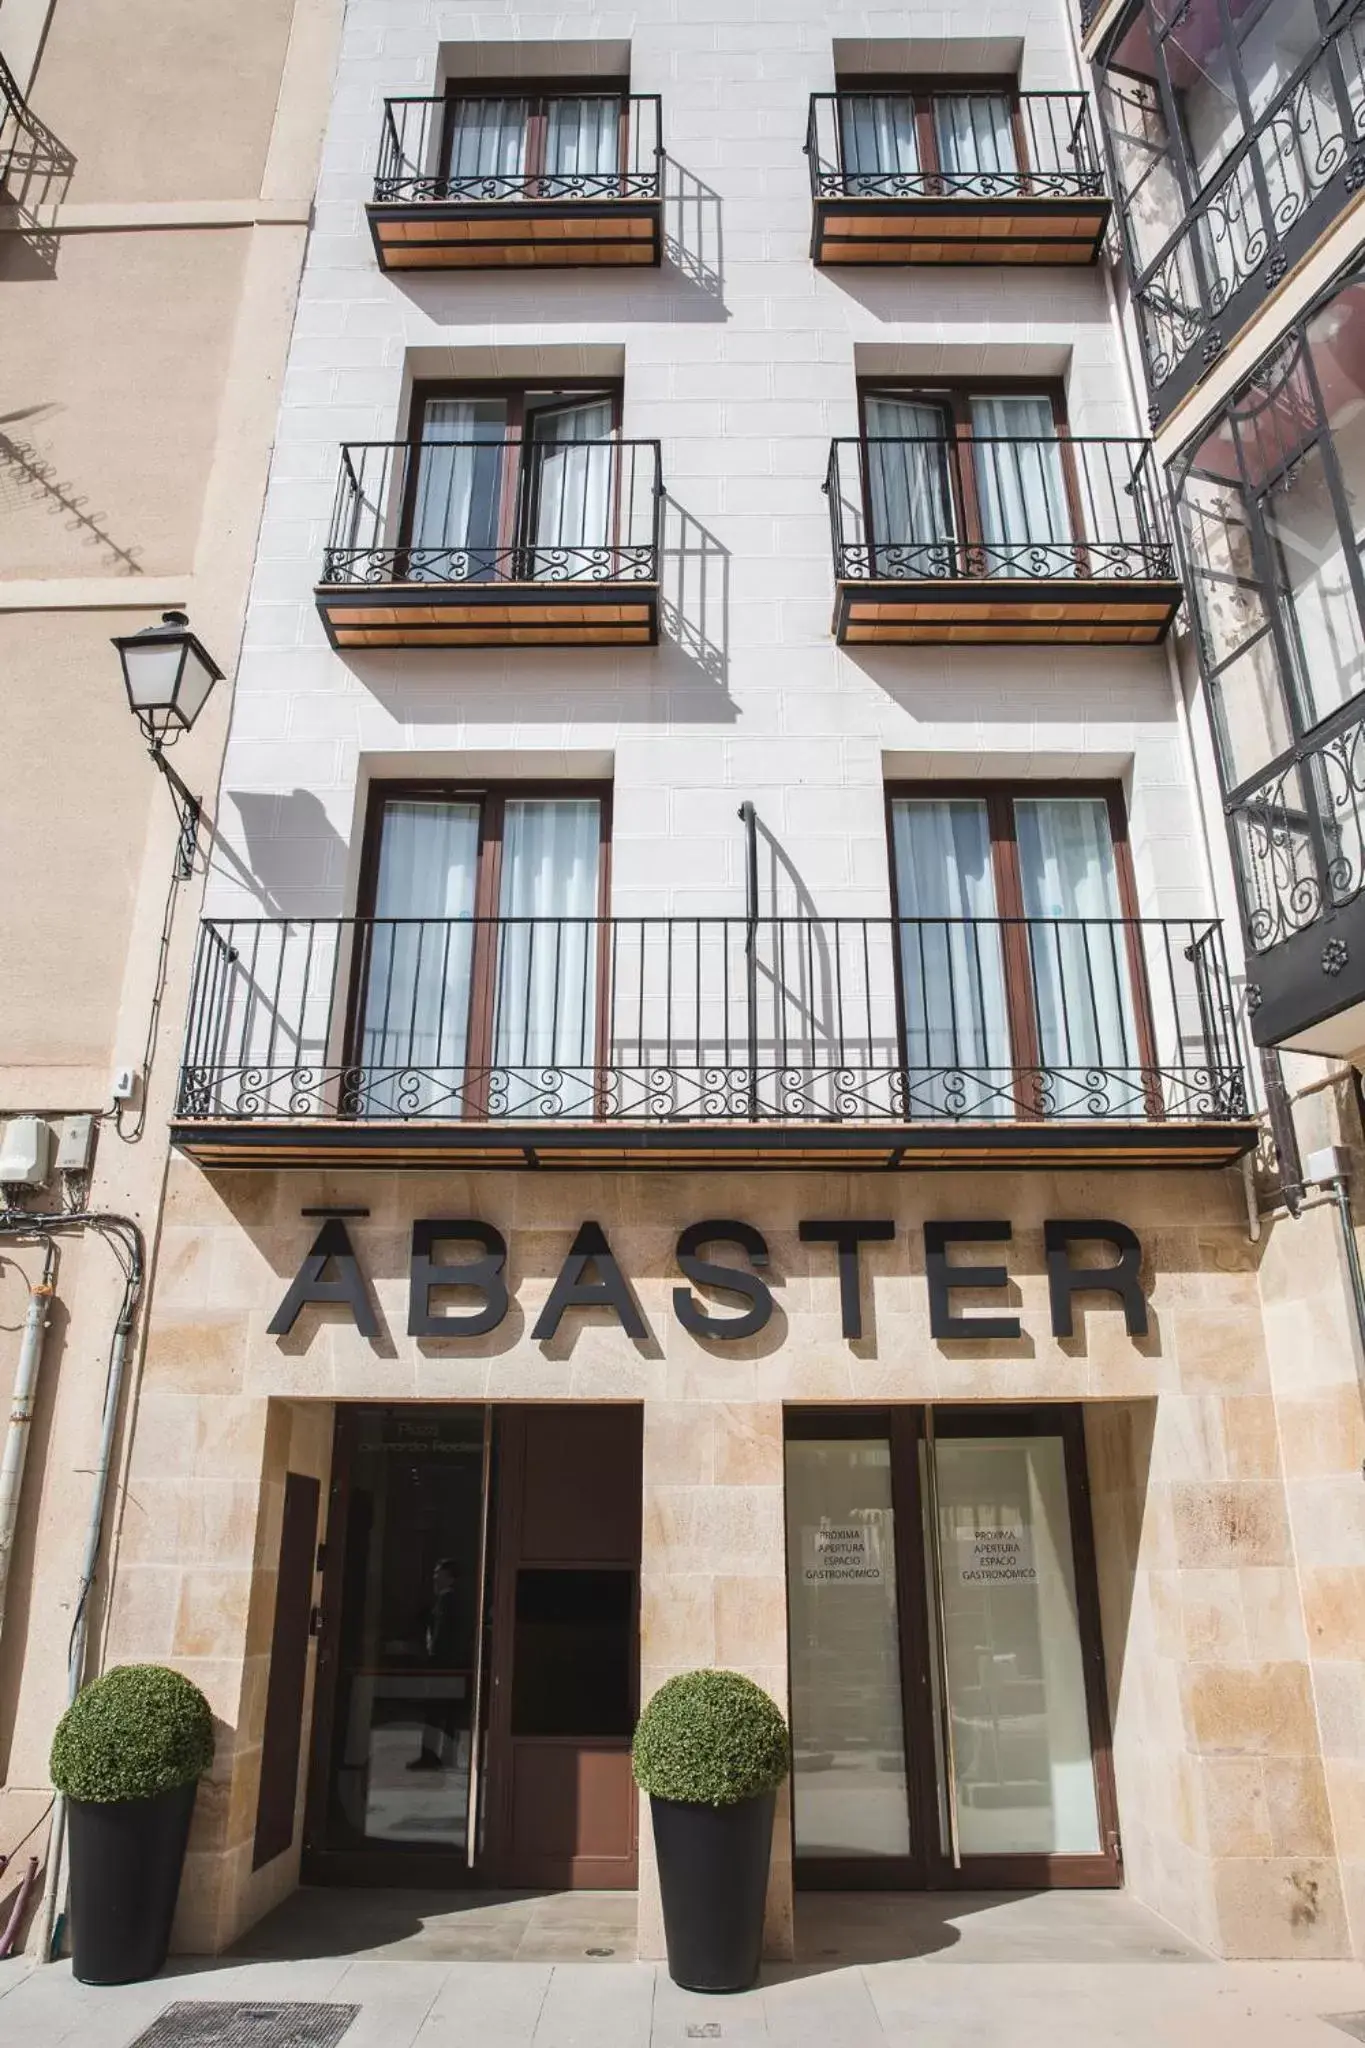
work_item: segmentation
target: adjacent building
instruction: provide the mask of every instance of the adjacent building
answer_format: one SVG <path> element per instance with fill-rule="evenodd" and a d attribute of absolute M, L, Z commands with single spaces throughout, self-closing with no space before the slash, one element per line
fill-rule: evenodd
<path fill-rule="evenodd" d="M 111 644 L 186 611 L 214 669 L 235 667 L 341 16 L 330 4 L 273 0 L 221 12 L 80 0 L 7 0 L 0 23 L 0 625 L 0 1212 L 0 1379 L 9 1412 L 0 1511 L 0 1855 L 10 1856 L 5 1915 L 31 1855 L 47 1861 L 48 1748 L 70 1684 L 100 1668 L 119 1525 L 135 1508 L 123 1482 L 147 1321 L 176 1065 L 228 708 L 221 684 L 173 754 L 160 733 L 152 761 Z M 168 1615 L 168 1649 L 193 1647 L 185 1616 Z"/>
<path fill-rule="evenodd" d="M 660 1947 L 651 1847 L 628 1771 L 638 1701 L 673 1671 L 719 1663 L 749 1672 L 790 1714 L 796 1756 L 770 1879 L 769 1946 L 791 1953 L 794 1890 L 1123 1886 L 1220 1955 L 1345 1957 L 1365 1944 L 1365 1703 L 1359 1275 L 1348 1184 L 1359 1145 L 1353 1037 L 1351 715 L 1362 614 L 1352 507 L 1349 231 L 1355 146 L 1275 205 L 1268 123 L 1354 118 L 1349 10 L 1311 32 L 1272 2 L 1237 46 L 1222 18 L 1110 10 L 1081 29 L 1051 0 L 946 19 L 814 6 L 645 5 L 559 33 L 520 7 L 353 0 L 346 13 L 240 648 L 186 1019 L 106 1655 L 177 1662 L 209 1691 L 224 1734 L 191 1847 L 179 1939 L 217 1950 L 299 1883 L 636 1889 L 642 1953 Z M 1224 47 L 1264 44 L 1271 57 L 1201 104 Z M 1248 209 L 1266 186 L 1277 232 L 1258 268 Z"/>

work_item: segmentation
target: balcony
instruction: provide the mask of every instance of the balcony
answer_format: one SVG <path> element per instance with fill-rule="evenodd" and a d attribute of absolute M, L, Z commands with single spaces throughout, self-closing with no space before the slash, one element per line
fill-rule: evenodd
<path fill-rule="evenodd" d="M 1252 1145 L 1219 925 L 1195 921 L 584 917 L 208 921 L 201 927 L 173 1141 L 206 1168 L 332 1164 L 605 1167 L 905 1167 L 1227 1164 Z"/>
<path fill-rule="evenodd" d="M 658 638 L 660 545 L 663 498 L 659 444 L 655 441 L 524 440 L 502 438 L 346 445 L 316 599 L 332 646 L 343 649 L 648 645 Z"/>
<path fill-rule="evenodd" d="M 1165 637 L 1182 597 L 1149 442 L 1139 440 L 997 437 L 841 438 L 833 443 L 827 479 L 836 577 L 835 633 L 840 644 L 1155 644 Z"/>
<path fill-rule="evenodd" d="M 1216 0 L 1189 0 L 1182 9 L 1132 6 L 1106 36 L 1096 63 L 1105 136 L 1155 423 L 1195 385 L 1265 304 L 1267 294 L 1305 258 L 1365 185 L 1365 0 L 1340 8 L 1332 29 L 1324 27 L 1331 7 L 1280 8 L 1241 49 L 1231 45 Z M 1242 96 L 1255 116 L 1244 124 L 1237 108 Z M 1219 53 L 1213 70 L 1199 51 Z"/>
<path fill-rule="evenodd" d="M 1365 1048 L 1365 723 L 1358 700 L 1255 785 L 1233 796 L 1227 806 L 1244 913 L 1250 1023 L 1255 1044 L 1347 1058 Z"/>
<path fill-rule="evenodd" d="M 1086 97 L 1082 93 L 997 93 L 926 94 L 834 92 L 812 96 L 806 144 L 814 204 L 811 258 L 818 264 L 1094 264 L 1110 212 Z M 950 120 L 946 109 L 968 110 Z"/>
<path fill-rule="evenodd" d="M 660 102 L 657 96 L 574 93 L 547 97 L 529 93 L 512 97 L 387 99 L 372 202 L 366 209 L 378 261 L 384 269 L 500 268 L 658 265 L 662 248 L 662 163 Z"/>

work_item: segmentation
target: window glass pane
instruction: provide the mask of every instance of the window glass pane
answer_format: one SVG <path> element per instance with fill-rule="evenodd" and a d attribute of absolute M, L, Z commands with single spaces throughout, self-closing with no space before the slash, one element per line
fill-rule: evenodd
<path fill-rule="evenodd" d="M 449 1406 L 442 1410 L 373 1409 L 362 1417 L 350 1475 L 338 1648 L 339 1674 L 330 1771 L 328 1836 L 332 1847 L 378 1843 L 388 1847 L 465 1849 L 483 1473 L 483 1411 Z"/>
<path fill-rule="evenodd" d="M 407 572 L 409 580 L 462 581 L 489 577 L 496 568 L 504 485 L 504 443 L 507 432 L 507 405 L 502 399 L 430 398 L 425 404 L 418 452 Z"/>
<path fill-rule="evenodd" d="M 860 195 L 894 194 L 896 176 L 918 172 L 919 158 L 914 107 L 908 94 L 841 94 L 837 100 L 842 164 L 848 191 Z"/>
<path fill-rule="evenodd" d="M 1293 737 L 1280 683 L 1279 663 L 1273 642 L 1266 633 L 1223 669 L 1213 686 L 1225 782 L 1230 789 L 1238 787 L 1286 750 Z"/>
<path fill-rule="evenodd" d="M 1060 1436 L 938 1439 L 934 1452 L 942 1582 L 943 1656 L 951 1730 L 959 1848 L 964 1856 L 1024 1853 L 1097 1853 L 1100 1839 L 1068 1508 L 1064 1447 Z"/>
<path fill-rule="evenodd" d="M 596 985 L 600 804 L 596 798 L 509 799 L 505 807 L 495 1003 L 493 1113 L 509 1115 L 592 1115 L 598 1007 Z"/>
<path fill-rule="evenodd" d="M 1347 508 L 1352 527 L 1344 530 L 1330 489 L 1325 448 L 1319 443 L 1266 494 L 1262 512 L 1273 552 L 1278 592 L 1294 658 L 1306 726 L 1314 725 L 1365 686 L 1365 636 L 1350 571 L 1350 558 L 1358 555 L 1359 504 L 1351 499 Z M 1342 437 L 1343 449 L 1357 468 L 1363 423 L 1357 418 Z"/>
<path fill-rule="evenodd" d="M 786 1496 L 792 1711 L 794 1839 L 799 1856 L 905 1856 L 910 1846 L 900 1669 L 890 1445 L 885 1439 L 787 1441 Z"/>
<path fill-rule="evenodd" d="M 613 182 L 620 166 L 621 100 L 616 96 L 594 95 L 552 99 L 547 107 L 545 169 L 550 178 L 589 180 L 587 191 L 590 196 L 605 189 L 599 180 L 608 174 Z"/>
<path fill-rule="evenodd" d="M 498 179 L 519 179 L 525 168 L 527 129 L 529 106 L 524 98 L 473 98 L 454 101 L 450 117 L 450 178 L 493 179 L 493 189 L 478 196 L 498 197 Z"/>
<path fill-rule="evenodd" d="M 1001 928 L 998 921 L 988 815 L 985 802 L 969 798 L 929 799 L 894 799 L 892 810 L 907 1067 L 913 1115 L 1012 1115 L 1013 1087 Z"/>
<path fill-rule="evenodd" d="M 1001 94 L 975 93 L 936 96 L 933 103 L 935 130 L 940 170 L 948 176 L 951 192 L 989 192 L 1001 189 L 999 173 L 1011 174 L 1018 168 L 1011 101 Z"/>
<path fill-rule="evenodd" d="M 556 581 L 599 578 L 613 568 L 610 544 L 619 474 L 614 433 L 614 405 L 609 396 L 555 408 L 532 415 L 530 462 L 531 521 L 535 544 L 530 563 L 530 575 Z"/>
<path fill-rule="evenodd" d="M 360 1053 L 362 1101 L 369 1115 L 457 1113 L 466 1062 L 480 809 L 479 803 L 412 800 L 387 801 L 382 818 L 373 922 L 357 931 L 364 982 Z"/>
<path fill-rule="evenodd" d="M 1071 526 L 1051 400 L 1045 396 L 971 398 L 972 447 L 985 573 L 995 576 L 1048 576 L 1074 573 L 1076 563 L 1070 546 Z"/>
<path fill-rule="evenodd" d="M 1242 138 L 1243 126 L 1236 95 L 1233 52 L 1228 47 L 1218 0 L 1191 0 L 1165 39 L 1164 53 L 1172 94 L 1179 114 L 1196 187 L 1203 184 Z"/>
<path fill-rule="evenodd" d="M 1140 1060 L 1132 1000 L 1127 931 L 1123 923 L 1107 802 L 1100 798 L 1017 799 L 1014 805 L 1019 864 L 1025 914 L 1028 919 L 1033 1004 L 1046 1092 L 1045 1108 L 1056 1114 L 1095 1115 L 1098 1107 L 1131 1112 L 1141 1101 L 1139 1076 L 1128 1089 L 1115 1077 L 1138 1068 Z"/>
<path fill-rule="evenodd" d="M 1100 107 L 1109 136 L 1122 197 L 1125 225 L 1140 272 L 1146 270 L 1183 223 L 1185 205 L 1157 83 L 1157 67 L 1147 13 L 1140 12 L 1123 38 L 1101 79 Z"/>
<path fill-rule="evenodd" d="M 956 531 L 950 470 L 950 427 L 942 407 L 936 403 L 870 395 L 865 399 L 869 494 L 875 575 L 898 577 L 944 576 L 954 573 L 957 552 L 952 540 Z"/>

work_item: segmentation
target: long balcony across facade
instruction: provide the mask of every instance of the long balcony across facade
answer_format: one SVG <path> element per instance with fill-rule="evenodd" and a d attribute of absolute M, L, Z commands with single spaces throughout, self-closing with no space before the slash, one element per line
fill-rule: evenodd
<path fill-rule="evenodd" d="M 661 259 L 663 170 L 659 97 L 606 91 L 541 92 L 526 89 L 386 100 L 373 194 L 367 213 L 378 262 L 387 269 L 499 268 L 657 265 Z"/>
<path fill-rule="evenodd" d="M 848 91 L 812 95 L 806 144 L 814 207 L 812 258 L 820 264 L 1090 264 L 1097 258 L 1109 210 L 1099 155 L 1084 94 L 922 90 L 907 83 L 905 91 Z"/>
<path fill-rule="evenodd" d="M 1136 0 L 1104 39 L 1095 66 L 1112 187 L 1123 235 L 1155 424 L 1227 348 L 1276 284 L 1298 263 L 1365 184 L 1365 0 L 1335 7 L 1321 0 L 1293 9 L 1283 0 L 1249 13 L 1224 0 L 1190 0 L 1178 9 Z"/>
<path fill-rule="evenodd" d="M 214 920 L 202 926 L 176 1116 L 177 1142 L 204 1164 L 302 1163 L 335 1153 L 490 1164 L 593 1164 L 617 1155 L 640 1163 L 793 1164 L 802 1156 L 854 1165 L 1030 1163 L 1111 1157 L 1130 1163 L 1222 1163 L 1252 1141 L 1220 927 L 1210 920 L 731 917 Z"/>
<path fill-rule="evenodd" d="M 1182 596 L 1150 445 L 1142 440 L 965 436 L 835 440 L 827 478 L 837 587 L 835 631 L 843 643 L 1153 643 L 1163 639 Z"/>
<path fill-rule="evenodd" d="M 523 439 L 507 436 L 346 445 L 343 449 L 336 498 L 316 597 L 333 646 L 345 648 L 650 644 L 657 638 L 662 487 L 659 445 L 656 441 Z"/>

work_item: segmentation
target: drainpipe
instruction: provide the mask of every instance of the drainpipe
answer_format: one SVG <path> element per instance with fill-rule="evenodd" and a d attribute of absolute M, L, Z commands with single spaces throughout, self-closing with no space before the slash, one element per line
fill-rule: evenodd
<path fill-rule="evenodd" d="M 1348 1155 L 1342 1146 L 1332 1145 L 1310 1154 L 1305 1162 L 1304 1185 L 1323 1187 L 1332 1196 L 1337 1210 L 1355 1316 L 1357 1339 L 1357 1371 L 1365 1362 L 1365 1285 L 1352 1217 L 1349 1192 Z"/>
<path fill-rule="evenodd" d="M 53 1296 L 56 1266 L 56 1247 L 49 1238 L 45 1243 L 42 1279 L 31 1286 L 12 1398 L 10 1418 L 0 1462 L 0 1635 L 3 1631 L 8 1581 L 12 1561 L 22 1486 L 44 1338 Z"/>
<path fill-rule="evenodd" d="M 747 800 L 741 804 L 738 814 L 746 833 L 746 991 L 748 1014 L 749 1115 L 751 1121 L 757 1121 L 759 1092 L 758 1069 L 758 1019 L 757 1015 L 758 981 L 757 938 L 759 895 L 756 809 L 752 802 Z"/>

